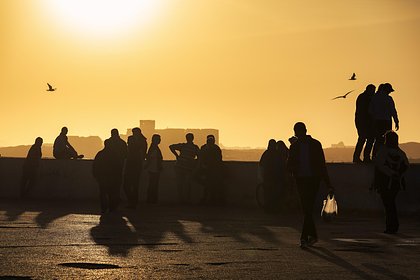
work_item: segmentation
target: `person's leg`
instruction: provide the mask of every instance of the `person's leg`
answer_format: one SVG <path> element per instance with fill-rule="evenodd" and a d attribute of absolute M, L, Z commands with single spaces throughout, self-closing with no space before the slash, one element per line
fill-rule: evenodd
<path fill-rule="evenodd" d="M 313 210 L 314 204 L 318 190 L 319 186 L 319 180 L 312 178 L 298 178 L 297 183 L 302 206 L 304 215 L 304 219 L 301 237 L 301 240 L 307 241 L 309 237 L 317 238 L 317 234 L 315 224 L 313 218 Z"/>
<path fill-rule="evenodd" d="M 275 183 L 271 180 L 265 180 L 263 184 L 264 196 L 264 211 L 268 213 L 272 213 L 274 211 L 273 207 L 274 197 L 273 189 L 274 191 Z"/>
<path fill-rule="evenodd" d="M 29 176 L 28 172 L 25 167 L 22 172 L 21 182 L 20 187 L 20 197 L 23 198 L 26 196 L 28 186 Z"/>
<path fill-rule="evenodd" d="M 380 194 L 381 196 L 385 211 L 385 223 L 386 221 L 385 233 L 395 233 L 397 232 L 399 227 L 399 223 L 397 213 L 395 202 L 395 199 L 398 192 L 398 190 L 382 190 Z"/>
<path fill-rule="evenodd" d="M 132 190 L 132 176 L 131 172 L 130 167 L 131 166 L 127 165 L 124 174 L 123 187 L 124 193 L 128 202 L 129 206 L 131 206 L 133 205 L 132 200 L 133 195 Z"/>
<path fill-rule="evenodd" d="M 99 193 L 100 203 L 101 213 L 106 213 L 106 212 L 108 209 L 108 192 L 106 184 L 98 182 L 99 188 Z"/>
<path fill-rule="evenodd" d="M 388 209 L 389 221 L 389 227 L 390 231 L 394 233 L 398 232 L 399 227 L 399 223 L 397 210 L 395 201 L 396 199 L 397 194 L 399 190 L 396 188 L 389 190 L 388 206 L 389 210 Z"/>
<path fill-rule="evenodd" d="M 374 123 L 374 138 L 375 136 L 374 142 L 372 155 L 372 159 L 374 159 L 378 151 L 382 141 L 381 133 L 382 129 L 380 127 L 380 121 L 376 120 Z"/>
<path fill-rule="evenodd" d="M 147 193 L 147 202 L 150 203 L 157 203 L 158 199 L 158 188 L 160 172 L 149 172 L 149 187 Z"/>
<path fill-rule="evenodd" d="M 368 136 L 367 140 L 366 138 L 366 143 L 365 148 L 363 154 L 363 162 L 367 162 L 365 163 L 371 162 L 371 154 L 373 146 L 375 139 L 374 137 L 370 136 Z"/>
<path fill-rule="evenodd" d="M 187 203 L 191 203 L 191 191 L 192 177 L 193 173 L 192 170 L 188 170 L 184 172 L 186 173 L 185 174 L 184 187 L 185 200 Z"/>
<path fill-rule="evenodd" d="M 364 132 L 362 127 L 358 127 L 357 129 L 358 133 L 358 138 L 354 152 L 353 157 L 353 162 L 356 163 L 361 162 L 360 156 L 364 145 L 366 140 L 366 136 Z"/>
<path fill-rule="evenodd" d="M 185 202 L 184 201 L 183 187 L 185 179 L 185 176 L 183 170 L 179 168 L 176 168 L 175 172 L 176 174 L 176 181 L 178 193 L 178 201 L 181 203 Z"/>
<path fill-rule="evenodd" d="M 377 120 L 375 123 L 375 143 L 373 149 L 373 156 L 376 156 L 376 154 L 379 150 L 380 147 L 384 144 L 385 140 L 384 136 L 385 132 L 389 130 L 390 128 L 389 121 L 383 120 Z"/>
<path fill-rule="evenodd" d="M 133 175 L 132 182 L 132 196 L 133 200 L 132 200 L 134 205 L 137 205 L 139 201 L 139 193 L 141 170 L 138 166 Z"/>

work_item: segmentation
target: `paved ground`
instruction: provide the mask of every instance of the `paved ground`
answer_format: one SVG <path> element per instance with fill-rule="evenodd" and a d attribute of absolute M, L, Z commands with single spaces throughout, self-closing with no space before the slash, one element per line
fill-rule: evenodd
<path fill-rule="evenodd" d="M 298 246 L 301 215 L 267 215 L 256 209 L 164 206 L 145 205 L 136 210 L 123 210 L 116 214 L 99 215 L 95 206 L 81 202 L 52 202 L 31 201 L 27 202 L 9 201 L 0 201 L 0 279 L 198 279 L 346 279 L 420 279 L 420 219 L 416 217 L 403 217 L 401 223 L 401 234 L 391 236 L 383 234 L 382 217 L 375 215 L 354 214 L 339 217 L 331 225 L 318 220 L 318 228 L 321 240 L 313 249 L 302 250 Z M 11 275 L 17 278 L 6 278 Z"/>

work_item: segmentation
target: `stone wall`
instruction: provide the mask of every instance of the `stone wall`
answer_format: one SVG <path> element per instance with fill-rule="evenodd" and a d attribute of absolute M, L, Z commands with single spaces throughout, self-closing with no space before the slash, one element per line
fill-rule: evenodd
<path fill-rule="evenodd" d="M 65 160 L 42 159 L 39 171 L 38 182 L 28 195 L 30 198 L 53 199 L 98 199 L 98 188 L 91 172 L 92 160 L 79 160 L 75 161 Z M 373 165 L 359 165 L 343 163 L 331 163 L 327 165 L 332 183 L 336 188 L 336 195 L 340 210 L 382 210 L 380 197 L 375 193 L 369 191 L 373 176 Z M 258 163 L 252 162 L 225 162 L 226 172 L 226 200 L 228 205 L 236 205 L 256 207 L 256 187 L 259 181 L 258 176 Z M 18 198 L 21 172 L 24 159 L 18 158 L 0 158 L 0 198 Z M 413 212 L 420 212 L 420 165 L 412 164 L 407 174 L 407 191 L 402 191 L 397 198 L 400 211 Z M 177 203 L 177 196 L 174 167 L 174 161 L 164 161 L 159 188 L 159 201 L 163 203 Z M 293 187 L 287 191 L 287 201 L 281 202 L 285 208 L 292 207 L 296 204 L 296 193 Z M 202 195 L 203 187 L 197 183 L 193 183 L 192 194 L 193 203 L 198 203 Z M 140 200 L 144 200 L 147 186 L 147 172 L 143 172 L 141 180 Z M 321 187 L 317 204 L 321 204 L 323 198 L 326 194 L 325 188 Z"/>

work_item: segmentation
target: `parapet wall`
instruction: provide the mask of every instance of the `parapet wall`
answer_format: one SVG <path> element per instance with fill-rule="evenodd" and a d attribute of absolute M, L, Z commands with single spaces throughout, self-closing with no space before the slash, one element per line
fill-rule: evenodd
<path fill-rule="evenodd" d="M 43 159 L 40 166 L 38 182 L 29 193 L 29 198 L 56 199 L 98 199 L 98 187 L 91 173 L 92 160 L 65 160 Z M 340 209 L 371 210 L 382 210 L 380 197 L 375 193 L 369 191 L 373 176 L 373 165 L 357 165 L 345 163 L 331 163 L 327 165 L 332 184 L 336 187 L 336 195 Z M 227 176 L 225 181 L 226 189 L 226 200 L 228 205 L 236 205 L 256 207 L 256 186 L 259 182 L 258 175 L 258 162 L 225 162 Z M 18 158 L 0 158 L 0 198 L 17 198 L 19 194 L 21 172 L 24 159 Z M 407 186 L 407 191 L 402 191 L 398 197 L 399 210 L 407 212 L 420 212 L 420 165 L 412 164 L 406 176 Z M 174 166 L 174 161 L 164 161 L 159 188 L 159 201 L 165 203 L 177 203 L 177 197 Z M 192 193 L 193 202 L 198 203 L 203 191 L 203 187 L 194 182 Z M 144 201 L 147 185 L 147 172 L 143 172 L 140 190 L 140 199 Z M 326 193 L 325 188 L 321 187 L 318 200 L 320 204 Z"/>

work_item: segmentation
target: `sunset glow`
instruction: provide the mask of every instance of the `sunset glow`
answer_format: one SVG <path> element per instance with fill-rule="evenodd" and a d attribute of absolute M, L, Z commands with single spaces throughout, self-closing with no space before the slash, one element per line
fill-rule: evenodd
<path fill-rule="evenodd" d="M 46 0 L 45 7 L 51 14 L 51 16 L 57 18 L 57 23 L 65 25 L 65 28 L 72 31 L 86 34 L 92 36 L 103 36 L 118 35 L 134 28 L 138 28 L 151 22 L 158 15 L 160 2 L 159 0 L 51 0 L 53 1 Z"/>
<path fill-rule="evenodd" d="M 420 1 L 383 0 L 343 2 L 332 0 L 313 1 L 243 0 L 56 0 L 26 1 L 4 0 L 0 2 L 0 26 L 2 37 L 0 48 L 0 89 L 2 108 L 0 116 L 5 121 L 0 124 L 0 147 L 32 143 L 36 137 L 42 136 L 46 143 L 51 143 L 63 125 L 69 126 L 69 135 L 108 137 L 110 129 L 115 127 L 122 131 L 138 125 L 139 120 L 156 120 L 158 128 L 214 128 L 220 130 L 220 141 L 224 146 L 265 147 L 269 138 L 287 140 L 293 133 L 293 124 L 297 121 L 306 122 L 309 132 L 326 146 L 343 141 L 347 145 L 355 145 L 357 137 L 354 120 L 356 98 L 368 84 L 391 83 L 395 90 L 393 96 L 400 119 L 400 142 L 420 141 L 418 98 L 419 88 L 417 82 L 420 71 Z M 53 92 L 46 92 L 47 82 L 58 89 Z M 353 90 L 346 99 L 330 100 Z M 354 71 L 358 80 L 348 80 Z"/>

